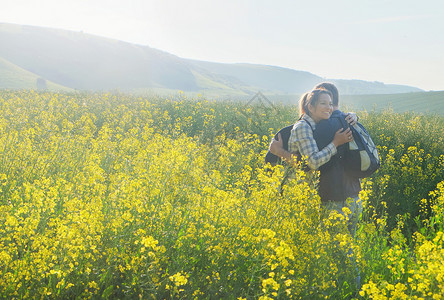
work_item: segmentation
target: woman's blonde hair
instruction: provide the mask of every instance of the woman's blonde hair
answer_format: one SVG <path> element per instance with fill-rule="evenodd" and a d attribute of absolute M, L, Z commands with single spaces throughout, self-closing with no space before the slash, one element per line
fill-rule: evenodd
<path fill-rule="evenodd" d="M 323 89 L 315 89 L 310 92 L 308 92 L 302 95 L 299 101 L 299 105 L 300 117 L 304 114 L 310 115 L 310 114 L 308 107 L 309 103 L 310 104 L 314 107 L 319 99 L 320 95 L 325 94 L 329 95 L 331 99 L 333 96 L 331 92 L 327 90 Z"/>

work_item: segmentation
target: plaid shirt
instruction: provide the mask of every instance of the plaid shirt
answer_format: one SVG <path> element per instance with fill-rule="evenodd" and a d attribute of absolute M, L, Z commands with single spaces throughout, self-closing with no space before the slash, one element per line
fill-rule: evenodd
<path fill-rule="evenodd" d="M 319 150 L 313 136 L 313 132 L 316 128 L 316 124 L 310 116 L 304 114 L 301 120 L 300 120 L 294 124 L 288 143 L 288 148 L 291 153 L 299 152 L 302 156 L 306 158 L 306 161 L 310 169 L 316 170 L 321 166 L 329 161 L 331 157 L 337 153 L 337 150 L 333 143 L 331 142 L 324 148 L 320 151 Z"/>

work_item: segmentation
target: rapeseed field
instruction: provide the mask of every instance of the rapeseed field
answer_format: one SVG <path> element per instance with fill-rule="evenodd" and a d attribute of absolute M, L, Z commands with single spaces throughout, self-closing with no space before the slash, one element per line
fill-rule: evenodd
<path fill-rule="evenodd" d="M 307 180 L 306 174 L 297 168 L 292 168 L 292 179 L 281 187 L 282 179 L 290 170 L 282 166 L 264 166 L 264 158 L 271 137 L 279 129 L 297 120 L 297 108 L 287 105 L 270 106 L 201 99 L 146 97 L 114 93 L 67 93 L 20 91 L 0 91 L 0 297 L 6 299 L 432 299 L 444 299 L 444 164 L 443 117 L 393 113 L 358 112 L 360 118 L 378 145 L 383 165 L 372 177 L 363 180 L 361 196 L 365 208 L 354 239 L 347 231 L 347 215 L 328 214 L 320 208 L 320 200 L 316 192 L 316 180 Z"/>

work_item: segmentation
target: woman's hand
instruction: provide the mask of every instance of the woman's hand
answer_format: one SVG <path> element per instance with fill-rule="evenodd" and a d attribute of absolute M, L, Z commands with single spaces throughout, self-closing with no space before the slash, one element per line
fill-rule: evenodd
<path fill-rule="evenodd" d="M 333 141 L 332 141 L 336 148 L 337 147 L 343 144 L 344 144 L 353 140 L 353 136 L 350 128 L 347 128 L 347 129 L 343 131 L 343 128 L 340 128 L 335 134 Z"/>
<path fill-rule="evenodd" d="M 357 123 L 358 119 L 358 118 L 357 114 L 353 112 L 349 112 L 348 114 L 347 112 L 345 119 L 349 124 L 349 125 L 353 126 Z"/>
<path fill-rule="evenodd" d="M 279 157 L 283 149 L 283 141 L 280 133 L 278 133 L 278 139 L 273 138 L 271 142 L 269 147 L 269 151 L 273 154 Z"/>
<path fill-rule="evenodd" d="M 292 156 L 291 153 L 283 148 L 283 140 L 280 133 L 278 133 L 278 139 L 273 138 L 271 142 L 269 147 L 269 151 L 273 154 L 284 159 L 285 161 L 289 162 L 292 160 Z"/>

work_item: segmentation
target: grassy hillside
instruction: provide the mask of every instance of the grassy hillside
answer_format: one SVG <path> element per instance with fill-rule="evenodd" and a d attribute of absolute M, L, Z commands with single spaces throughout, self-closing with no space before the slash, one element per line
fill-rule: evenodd
<path fill-rule="evenodd" d="M 0 37 L 2 41 L 0 45 L 0 56 L 21 67 L 44 78 L 75 89 L 94 90 L 120 89 L 125 90 L 148 87 L 158 87 L 193 90 L 197 90 L 194 77 L 184 62 L 176 56 L 145 46 L 136 45 L 77 32 L 27 26 L 0 24 Z"/>
<path fill-rule="evenodd" d="M 219 75 L 227 79 L 229 78 L 236 80 L 238 85 L 242 84 L 245 86 L 257 87 L 255 91 L 263 90 L 280 93 L 302 93 L 310 87 L 324 80 L 323 78 L 308 72 L 295 70 L 273 66 L 250 64 L 227 64 L 197 61 L 191 61 L 192 65 Z"/>
<path fill-rule="evenodd" d="M 41 89 L 45 88 L 51 90 L 63 90 L 67 91 L 71 89 L 47 80 L 43 82 L 41 77 L 17 66 L 4 59 L 0 58 L 0 88 L 17 89 Z"/>

